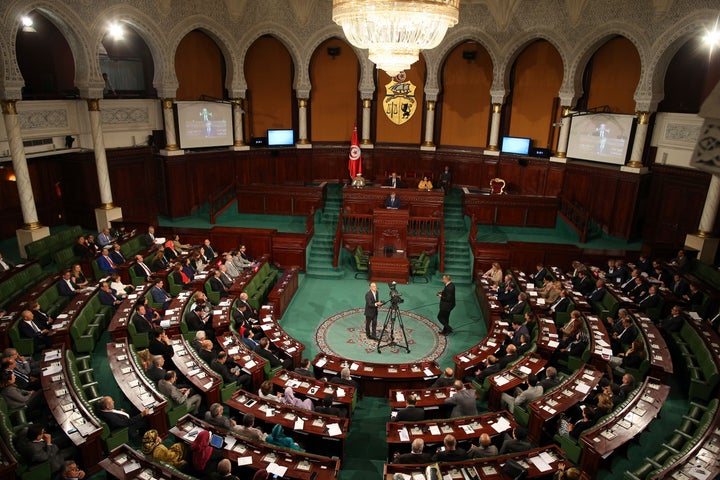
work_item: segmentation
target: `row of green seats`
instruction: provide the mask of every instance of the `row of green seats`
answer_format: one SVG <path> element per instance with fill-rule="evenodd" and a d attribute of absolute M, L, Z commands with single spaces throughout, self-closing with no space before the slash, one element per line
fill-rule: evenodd
<path fill-rule="evenodd" d="M 53 260 L 52 256 L 54 252 L 57 252 L 66 248 L 71 247 L 77 242 L 77 238 L 85 233 L 81 226 L 76 225 L 57 233 L 30 243 L 25 246 L 26 255 L 30 259 L 37 259 L 42 266 L 50 264 Z"/>

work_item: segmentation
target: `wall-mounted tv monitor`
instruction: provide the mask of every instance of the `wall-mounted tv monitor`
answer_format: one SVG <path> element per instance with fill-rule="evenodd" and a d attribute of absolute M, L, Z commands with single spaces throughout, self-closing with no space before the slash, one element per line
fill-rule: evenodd
<path fill-rule="evenodd" d="M 267 129 L 267 146 L 271 147 L 276 146 L 294 146 L 294 131 L 291 129 Z"/>
<path fill-rule="evenodd" d="M 501 153 L 519 155 L 528 155 L 530 149 L 531 139 L 529 138 L 516 137 L 504 136 L 502 142 L 501 149 Z"/>
<path fill-rule="evenodd" d="M 568 142 L 567 157 L 572 158 L 619 165 L 625 165 L 628 154 L 628 150 L 634 133 L 635 117 L 631 115 L 604 113 L 577 115 L 572 117 Z"/>
<path fill-rule="evenodd" d="M 180 148 L 185 149 L 228 146 L 233 144 L 232 109 L 230 104 L 224 103 L 201 101 L 176 101 L 179 140 Z"/>

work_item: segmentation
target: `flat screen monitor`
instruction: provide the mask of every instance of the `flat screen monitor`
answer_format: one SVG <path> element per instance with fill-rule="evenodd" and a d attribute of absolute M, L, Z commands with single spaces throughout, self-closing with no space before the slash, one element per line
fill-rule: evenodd
<path fill-rule="evenodd" d="M 620 165 L 625 165 L 634 130 L 634 116 L 625 114 L 599 113 L 595 114 L 577 115 L 572 117 L 568 142 L 567 157 L 577 159 Z"/>
<path fill-rule="evenodd" d="M 233 145 L 232 110 L 231 105 L 227 103 L 200 101 L 176 101 L 179 140 L 181 149 L 205 148 Z"/>
<path fill-rule="evenodd" d="M 502 141 L 501 152 L 502 153 L 518 155 L 528 155 L 530 149 L 531 139 L 529 138 L 515 137 L 505 136 Z"/>
<path fill-rule="evenodd" d="M 267 146 L 271 147 L 276 146 L 294 146 L 294 131 L 291 129 L 267 129 Z"/>

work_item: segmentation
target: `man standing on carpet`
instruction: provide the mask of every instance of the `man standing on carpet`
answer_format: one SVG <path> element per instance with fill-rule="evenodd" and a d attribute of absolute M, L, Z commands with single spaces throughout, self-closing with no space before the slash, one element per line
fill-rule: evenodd
<path fill-rule="evenodd" d="M 443 326 L 443 328 L 440 333 L 446 336 L 454 331 L 449 324 L 449 319 L 450 313 L 456 304 L 455 299 L 455 287 L 451 280 L 450 275 L 445 274 L 442 279 L 445 284 L 444 289 L 436 295 L 440 297 L 439 312 L 437 317 L 439 321 Z"/>
<path fill-rule="evenodd" d="M 377 335 L 376 331 L 377 327 L 378 307 L 383 303 L 379 301 L 376 283 L 370 283 L 370 288 L 365 297 L 365 307 L 364 311 L 366 336 L 372 340 L 377 340 Z"/>

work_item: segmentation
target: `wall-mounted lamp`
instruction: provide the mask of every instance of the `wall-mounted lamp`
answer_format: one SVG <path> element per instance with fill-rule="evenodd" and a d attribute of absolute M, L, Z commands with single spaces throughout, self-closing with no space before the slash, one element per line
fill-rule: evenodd
<path fill-rule="evenodd" d="M 327 47 L 327 51 L 328 55 L 332 57 L 334 61 L 335 57 L 336 57 L 340 55 L 340 47 L 338 46 L 330 46 L 332 47 Z"/>
<path fill-rule="evenodd" d="M 33 25 L 34 23 L 32 19 L 28 16 L 24 16 L 21 18 L 22 30 L 24 32 L 33 33 L 37 32 Z"/>
<path fill-rule="evenodd" d="M 475 50 L 463 50 L 462 54 L 462 58 L 468 61 L 468 63 L 469 63 L 475 60 L 477 56 L 477 51 Z"/>

